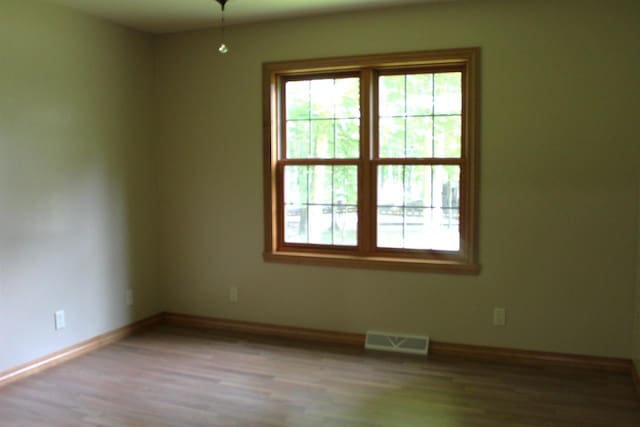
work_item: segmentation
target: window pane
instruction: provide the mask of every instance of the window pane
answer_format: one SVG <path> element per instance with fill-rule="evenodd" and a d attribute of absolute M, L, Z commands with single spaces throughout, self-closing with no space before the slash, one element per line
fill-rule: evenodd
<path fill-rule="evenodd" d="M 338 245 L 357 245 L 357 239 L 358 210 L 356 205 L 340 205 L 332 207 L 334 208 L 333 244 Z"/>
<path fill-rule="evenodd" d="M 407 75 L 406 79 L 407 95 L 407 115 L 431 115 L 433 110 L 433 74 L 415 74 L 413 75 Z"/>
<path fill-rule="evenodd" d="M 332 205 L 309 205 L 309 243 L 318 244 L 332 244 Z"/>
<path fill-rule="evenodd" d="M 330 119 L 328 120 L 311 120 L 311 157 L 316 158 L 334 158 L 334 121 Z"/>
<path fill-rule="evenodd" d="M 285 241 L 292 243 L 308 243 L 307 228 L 308 224 L 307 217 L 308 219 L 307 205 L 285 205 Z"/>
<path fill-rule="evenodd" d="M 360 129 L 360 119 L 339 119 L 335 121 L 335 158 L 359 158 Z"/>
<path fill-rule="evenodd" d="M 333 118 L 335 114 L 334 81 L 334 79 L 311 80 L 311 118 Z"/>
<path fill-rule="evenodd" d="M 403 167 L 399 166 L 399 168 L 403 168 L 404 182 L 404 205 L 411 207 L 428 207 L 432 206 L 432 167 L 425 165 L 415 165 L 413 166 L 407 166 Z"/>
<path fill-rule="evenodd" d="M 333 188 L 332 184 L 333 180 L 332 173 L 333 175 L 333 166 L 309 166 L 309 203 L 314 204 L 331 204 L 333 196 Z"/>
<path fill-rule="evenodd" d="M 383 207 L 378 207 L 377 214 L 377 247 L 396 248 L 402 248 L 404 239 L 403 235 L 404 231 L 403 219 L 404 215 L 404 208 L 399 206 L 387 206 Z"/>
<path fill-rule="evenodd" d="M 285 204 L 308 204 L 308 166 L 289 166 L 284 169 L 285 179 L 284 177 L 285 186 L 284 190 L 285 192 L 284 196 Z"/>
<path fill-rule="evenodd" d="M 399 76 L 381 76 L 379 79 L 379 115 L 383 117 L 396 116 L 405 116 L 405 78 L 404 74 Z"/>
<path fill-rule="evenodd" d="M 433 166 L 433 181 L 434 189 L 438 192 L 434 192 L 434 201 L 433 205 L 436 207 L 449 208 L 459 208 L 460 182 L 460 166 L 449 165 L 447 166 Z"/>
<path fill-rule="evenodd" d="M 334 166 L 333 179 L 334 190 L 333 203 L 333 245 L 357 245 L 357 234 L 358 212 L 357 206 L 358 200 L 358 179 L 356 166 Z"/>
<path fill-rule="evenodd" d="M 449 250 L 459 250 L 460 243 L 459 226 L 459 205 L 460 167 L 456 165 L 429 166 L 425 165 L 383 165 L 378 167 L 377 247 L 396 248 Z"/>
<path fill-rule="evenodd" d="M 306 243 L 336 245 L 357 245 L 358 199 L 358 173 L 357 166 L 342 166 L 322 165 L 320 166 L 286 166 L 284 170 L 285 232 L 285 242 L 294 243 Z"/>
<path fill-rule="evenodd" d="M 461 116 L 436 116 L 434 121 L 435 123 L 434 138 L 434 149 L 436 157 L 452 157 L 456 158 L 461 157 Z"/>
<path fill-rule="evenodd" d="M 335 80 L 335 118 L 360 118 L 360 80 L 357 78 L 344 78 Z"/>
<path fill-rule="evenodd" d="M 287 124 L 286 149 L 288 158 L 305 158 L 309 157 L 310 136 L 309 121 L 288 121 Z"/>
<path fill-rule="evenodd" d="M 433 119 L 430 117 L 409 117 L 406 122 L 407 144 L 406 150 L 407 150 L 406 157 L 432 157 L 433 141 Z"/>
<path fill-rule="evenodd" d="M 405 118 L 380 118 L 379 123 L 380 129 L 379 133 L 380 147 L 380 157 L 395 158 L 405 157 Z"/>
<path fill-rule="evenodd" d="M 286 83 L 285 91 L 286 95 L 286 120 L 303 119 L 309 119 L 310 114 L 309 107 L 310 109 L 309 98 L 309 81 L 290 81 Z"/>
<path fill-rule="evenodd" d="M 404 220 L 404 243 L 403 248 L 412 249 L 424 249 L 447 250 L 455 251 L 459 249 L 458 214 L 458 210 L 449 210 L 434 208 L 406 208 L 406 214 Z"/>
<path fill-rule="evenodd" d="M 377 190 L 378 206 L 391 206 L 395 205 L 401 207 L 404 203 L 403 185 L 404 177 L 404 167 L 399 165 L 383 165 L 378 167 L 378 186 Z"/>
<path fill-rule="evenodd" d="M 334 188 L 333 203 L 337 205 L 357 205 L 358 200 L 357 175 L 357 166 L 333 166 L 333 184 Z"/>
<path fill-rule="evenodd" d="M 379 151 L 378 155 L 382 158 L 396 158 L 461 157 L 462 97 L 461 72 L 445 73 L 411 74 L 396 76 L 381 76 L 379 80 L 379 115 L 378 119 Z"/>
<path fill-rule="evenodd" d="M 360 149 L 360 78 L 348 77 L 350 78 L 321 79 L 287 82 L 285 94 L 287 110 L 286 119 L 286 158 L 294 159 L 299 158 L 359 158 Z"/>
<path fill-rule="evenodd" d="M 462 108 L 461 73 L 459 72 L 452 73 L 443 73 L 435 74 L 434 80 L 435 86 L 435 114 L 461 114 Z"/>

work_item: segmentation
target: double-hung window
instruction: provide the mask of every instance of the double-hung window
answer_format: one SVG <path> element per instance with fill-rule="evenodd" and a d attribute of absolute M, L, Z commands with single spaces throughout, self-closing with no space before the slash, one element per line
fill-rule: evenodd
<path fill-rule="evenodd" d="M 478 81 L 478 49 L 454 50 L 270 63 L 264 64 L 265 260 L 378 268 L 477 273 L 478 117 L 479 94 Z"/>

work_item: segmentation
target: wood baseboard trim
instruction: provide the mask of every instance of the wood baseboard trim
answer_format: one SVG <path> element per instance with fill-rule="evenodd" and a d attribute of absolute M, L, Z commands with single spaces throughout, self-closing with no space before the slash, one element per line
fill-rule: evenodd
<path fill-rule="evenodd" d="M 171 325 L 215 330 L 226 333 L 269 337 L 297 341 L 301 341 L 334 346 L 364 349 L 365 334 L 349 333 L 216 318 L 175 313 L 161 313 L 106 333 L 0 373 L 0 387 L 80 356 L 94 350 L 120 340 L 136 332 L 161 322 Z M 449 343 L 431 340 L 428 357 L 438 359 L 461 359 L 473 361 L 513 364 L 538 367 L 549 367 L 578 368 L 616 373 L 630 374 L 640 398 L 640 379 L 637 368 L 632 360 L 628 359 L 579 355 Z"/>
<path fill-rule="evenodd" d="M 577 368 L 610 372 L 615 373 L 628 373 L 631 367 L 631 359 L 592 356 L 516 349 L 437 342 L 431 341 L 429 351 L 431 356 L 450 359 L 454 358 L 490 362 L 514 364 L 538 367 L 562 367 Z"/>
<path fill-rule="evenodd" d="M 637 365 L 635 361 L 632 361 L 631 371 L 631 375 L 635 386 L 638 397 L 639 399 L 640 397 L 640 365 Z"/>
<path fill-rule="evenodd" d="M 215 318 L 174 313 L 164 313 L 163 318 L 164 322 L 171 325 L 193 327 L 213 330 L 235 334 L 262 336 L 291 340 L 346 347 L 355 347 L 364 349 L 365 336 L 361 334 L 329 331 L 305 328 L 226 319 Z"/>
<path fill-rule="evenodd" d="M 442 359 L 463 359 L 471 361 L 476 361 L 523 365 L 537 367 L 566 367 L 629 374 L 633 362 L 629 359 L 613 358 L 504 348 L 448 343 L 431 340 L 428 357 Z M 328 345 L 355 347 L 364 349 L 365 334 L 347 333 L 260 323 L 182 314 L 178 313 L 164 313 L 163 318 L 166 323 L 171 325 L 209 329 L 235 334 L 241 334 L 273 337 L 299 341 L 312 342 Z"/>
<path fill-rule="evenodd" d="M 120 340 L 136 332 L 158 323 L 162 320 L 162 314 L 158 314 L 133 323 L 106 333 L 97 336 L 74 345 L 39 358 L 0 373 L 0 388 L 6 385 L 75 358 L 99 348 Z"/>

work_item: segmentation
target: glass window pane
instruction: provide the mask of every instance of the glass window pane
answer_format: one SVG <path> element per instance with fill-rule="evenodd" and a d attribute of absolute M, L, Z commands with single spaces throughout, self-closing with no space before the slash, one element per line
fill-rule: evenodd
<path fill-rule="evenodd" d="M 357 245 L 358 199 L 358 168 L 354 165 L 337 166 L 321 165 L 319 166 L 285 166 L 284 172 L 285 204 L 285 241 L 291 243 L 304 243 L 342 245 Z"/>
<path fill-rule="evenodd" d="M 308 226 L 308 205 L 285 205 L 284 225 L 285 229 L 285 241 L 292 243 L 308 243 L 308 236 L 307 232 Z"/>
<path fill-rule="evenodd" d="M 407 157 L 413 157 L 417 158 L 422 157 L 432 157 L 433 137 L 433 121 L 432 117 L 409 117 L 406 122 L 407 154 L 406 152 Z"/>
<path fill-rule="evenodd" d="M 433 166 L 433 186 L 435 190 L 433 196 L 434 202 L 432 206 L 446 208 L 459 208 L 460 184 L 460 167 L 456 165 L 449 165 L 445 166 Z"/>
<path fill-rule="evenodd" d="M 378 167 L 378 173 L 377 202 L 378 206 L 393 206 L 391 205 L 401 206 L 404 204 L 403 183 L 404 167 L 399 165 L 383 165 Z"/>
<path fill-rule="evenodd" d="M 462 74 L 459 72 L 455 72 L 451 73 L 441 73 L 435 74 L 434 80 L 435 90 L 435 114 L 461 114 L 462 108 L 462 95 L 461 82 Z"/>
<path fill-rule="evenodd" d="M 338 205 L 357 205 L 358 199 L 358 186 L 357 166 L 333 166 L 333 204 Z"/>
<path fill-rule="evenodd" d="M 286 100 L 286 120 L 299 119 L 308 119 L 310 114 L 309 107 L 310 85 L 310 81 L 288 81 L 285 86 Z"/>
<path fill-rule="evenodd" d="M 359 158 L 360 131 L 360 119 L 337 119 L 335 122 L 335 158 Z"/>
<path fill-rule="evenodd" d="M 422 249 L 445 250 L 458 251 L 460 243 L 458 221 L 458 210 L 449 210 L 434 208 L 408 208 L 404 220 L 404 248 L 413 249 Z"/>
<path fill-rule="evenodd" d="M 332 205 L 309 205 L 309 243 L 318 244 L 332 244 Z"/>
<path fill-rule="evenodd" d="M 459 228 L 459 207 L 460 165 L 440 165 L 436 166 L 420 165 L 383 165 L 378 167 L 378 196 L 377 205 L 378 209 L 377 226 L 378 234 L 377 247 L 444 250 L 459 250 L 460 241 Z"/>
<path fill-rule="evenodd" d="M 334 88 L 335 94 L 335 118 L 360 118 L 360 82 L 359 78 L 343 78 L 341 79 L 336 79 Z"/>
<path fill-rule="evenodd" d="M 435 157 L 452 158 L 450 157 L 457 158 L 461 157 L 461 116 L 435 116 L 434 121 L 435 134 L 434 145 Z"/>
<path fill-rule="evenodd" d="M 403 217 L 404 215 L 404 208 L 396 206 L 377 207 L 377 247 L 394 248 L 402 248 L 404 239 L 403 235 L 404 231 Z"/>
<path fill-rule="evenodd" d="M 379 133 L 379 156 L 383 158 L 396 158 L 405 157 L 405 118 L 379 118 L 379 124 L 380 128 Z"/>
<path fill-rule="evenodd" d="M 380 158 L 396 158 L 461 157 L 461 113 L 462 109 L 461 72 L 424 74 L 411 74 L 396 76 L 380 76 L 379 97 L 378 138 Z"/>
<path fill-rule="evenodd" d="M 311 120 L 311 153 L 310 157 L 315 158 L 334 158 L 334 122 L 331 118 L 327 120 Z"/>
<path fill-rule="evenodd" d="M 425 165 L 414 165 L 403 167 L 404 183 L 404 205 L 410 207 L 428 207 L 432 206 L 432 167 Z"/>
<path fill-rule="evenodd" d="M 357 205 L 335 205 L 333 213 L 333 245 L 357 245 L 357 234 L 358 214 Z"/>
<path fill-rule="evenodd" d="M 309 166 L 309 204 L 331 204 L 333 197 L 333 187 L 332 166 Z"/>
<path fill-rule="evenodd" d="M 291 81 L 286 83 L 285 100 L 287 108 L 286 121 L 286 157 L 291 159 L 302 158 L 358 158 L 360 141 L 360 80 L 356 76 L 347 78 L 306 80 L 302 81 Z"/>
<path fill-rule="evenodd" d="M 285 204 L 304 204 L 308 203 L 307 191 L 308 191 L 308 166 L 286 166 L 284 170 L 284 198 Z"/>
<path fill-rule="evenodd" d="M 379 114 L 381 117 L 396 116 L 405 116 L 405 104 L 406 100 L 405 93 L 405 75 L 400 75 L 398 76 L 381 76 L 379 79 Z"/>
<path fill-rule="evenodd" d="M 288 121 L 287 124 L 286 149 L 287 158 L 305 158 L 309 157 L 310 134 L 309 123 L 308 121 Z"/>
<path fill-rule="evenodd" d="M 414 74 L 406 76 L 407 106 L 407 115 L 431 115 L 433 111 L 433 74 Z"/>
<path fill-rule="evenodd" d="M 333 118 L 335 114 L 334 82 L 334 79 L 319 79 L 311 81 L 311 118 Z"/>

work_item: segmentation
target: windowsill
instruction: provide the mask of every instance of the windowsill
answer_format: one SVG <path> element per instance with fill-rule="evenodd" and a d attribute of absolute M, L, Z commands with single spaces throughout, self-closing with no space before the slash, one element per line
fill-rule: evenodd
<path fill-rule="evenodd" d="M 264 261 L 269 262 L 315 265 L 355 268 L 407 271 L 418 271 L 422 272 L 445 273 L 476 275 L 480 273 L 480 265 L 467 263 L 462 261 L 404 258 L 354 256 L 350 255 L 326 254 L 291 252 L 264 252 L 263 257 Z"/>

